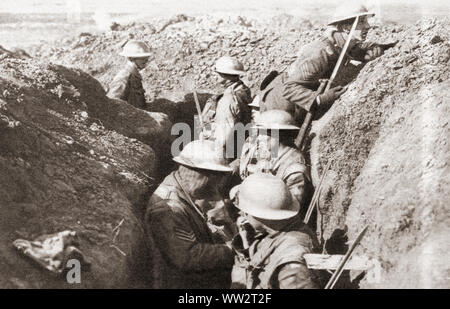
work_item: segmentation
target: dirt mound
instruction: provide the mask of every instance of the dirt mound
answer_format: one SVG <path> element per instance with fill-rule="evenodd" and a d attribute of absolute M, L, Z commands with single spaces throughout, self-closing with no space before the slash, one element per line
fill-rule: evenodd
<path fill-rule="evenodd" d="M 273 68 L 281 68 L 293 61 L 299 44 L 309 42 L 320 35 L 321 26 L 293 18 L 292 16 L 282 15 L 266 20 L 257 20 L 240 17 L 217 18 L 212 16 L 192 17 L 181 15 L 174 18 L 152 20 L 147 23 L 135 23 L 118 27 L 116 31 L 111 31 L 98 35 L 83 33 L 78 37 L 68 38 L 62 42 L 39 46 L 31 50 L 32 54 L 59 64 L 80 68 L 98 78 L 106 88 L 125 60 L 119 56 L 122 45 L 129 39 L 141 39 L 148 43 L 154 54 L 151 58 L 151 64 L 142 72 L 144 85 L 149 101 L 158 98 L 170 96 L 169 100 L 182 101 L 185 93 L 189 92 L 184 86 L 187 78 L 192 79 L 196 87 L 206 92 L 213 92 L 217 87 L 214 71 L 214 64 L 218 57 L 225 55 L 237 56 L 249 71 L 247 84 L 255 90 L 262 75 L 268 73 Z M 180 93 L 178 97 L 174 98 L 173 93 Z"/>
<path fill-rule="evenodd" d="M 138 110 L 122 102 L 108 99 L 99 83 L 89 75 L 80 71 L 32 60 L 22 60 L 3 54 L 0 64 L 0 172 L 0 259 L 0 287 L 25 287 L 29 288 L 74 287 L 64 282 L 65 278 L 56 278 L 32 264 L 29 260 L 19 257 L 11 242 L 18 238 L 33 239 L 39 235 L 71 229 L 79 234 L 81 241 L 81 249 L 92 262 L 92 272 L 82 273 L 82 284 L 75 287 L 125 287 L 140 286 L 141 282 L 134 272 L 139 256 L 146 253 L 143 244 L 143 231 L 140 223 L 143 207 L 156 182 L 152 179 L 158 177 L 156 156 L 150 145 L 158 147 L 169 138 L 170 123 L 165 115 L 153 114 Z M 121 228 L 115 229 L 122 220 Z"/>
<path fill-rule="evenodd" d="M 363 281 L 363 287 L 449 287 L 448 276 L 448 225 L 450 218 L 448 214 L 448 194 L 450 187 L 448 175 L 449 150 L 448 146 L 450 109 L 448 105 L 449 52 L 448 31 L 449 21 L 428 20 L 418 23 L 413 27 L 400 31 L 399 44 L 381 57 L 365 66 L 347 92 L 333 107 L 328 114 L 314 125 L 314 131 L 318 136 L 313 143 L 311 153 L 313 167 L 321 173 L 327 162 L 333 160 L 327 179 L 328 186 L 321 198 L 321 206 L 323 233 L 325 239 L 329 238 L 336 229 L 348 229 L 348 238 L 353 240 L 364 225 L 369 224 L 370 228 L 362 243 L 360 251 L 381 261 L 382 273 L 379 282 Z"/>

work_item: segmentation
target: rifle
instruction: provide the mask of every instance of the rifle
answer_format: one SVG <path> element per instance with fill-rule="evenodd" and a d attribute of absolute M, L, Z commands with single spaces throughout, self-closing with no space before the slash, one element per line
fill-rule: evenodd
<path fill-rule="evenodd" d="M 316 104 L 313 104 L 307 114 L 302 125 L 298 134 L 294 142 L 297 149 L 301 150 L 303 144 L 306 137 L 307 131 L 309 130 L 315 111 Z M 316 92 L 316 95 L 314 99 L 315 101 L 317 97 L 318 96 L 324 92 L 324 90 L 328 83 L 327 80 L 322 80 L 318 89 Z"/>
<path fill-rule="evenodd" d="M 200 127 L 201 125 L 201 129 L 203 132 L 205 128 L 204 125 L 202 117 L 202 112 L 198 97 L 197 91 L 195 90 L 193 90 L 194 101 L 195 101 L 197 112 L 199 117 Z"/>
<path fill-rule="evenodd" d="M 343 258 L 340 264 L 328 282 L 325 287 L 325 289 L 332 289 L 336 283 L 342 273 L 347 262 L 350 258 L 354 250 L 361 240 L 366 232 L 368 228 L 368 226 L 366 226 L 359 234 L 346 254 Z"/>
<path fill-rule="evenodd" d="M 384 51 L 393 47 L 396 46 L 396 45 L 399 41 L 398 40 L 391 43 L 385 44 L 378 44 L 378 46 L 382 48 Z"/>
<path fill-rule="evenodd" d="M 353 24 L 350 32 L 347 38 L 344 46 L 340 54 L 337 62 L 333 70 L 331 77 L 327 83 L 321 83 L 316 93 L 314 100 L 316 101 L 318 95 L 329 90 L 338 72 L 344 57 L 346 53 L 350 43 L 352 37 L 354 33 L 360 17 L 357 16 Z M 306 116 L 299 133 L 295 141 L 295 146 L 296 144 L 297 149 L 301 150 L 306 134 L 311 124 L 313 118 L 313 114 L 315 110 L 315 102 L 313 103 L 311 107 Z"/>
<path fill-rule="evenodd" d="M 303 222 L 306 224 L 308 224 L 310 218 L 315 205 L 316 205 L 321 191 L 323 181 L 329 169 L 331 164 L 331 160 L 330 159 L 326 166 L 321 177 L 318 185 L 314 192 L 313 196 L 310 203 Z"/>

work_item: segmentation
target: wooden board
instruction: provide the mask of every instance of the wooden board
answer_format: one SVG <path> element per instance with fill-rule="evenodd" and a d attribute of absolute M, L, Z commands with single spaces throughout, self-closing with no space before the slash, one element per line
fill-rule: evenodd
<path fill-rule="evenodd" d="M 336 270 L 343 257 L 343 255 L 336 255 L 314 254 L 305 254 L 303 257 L 305 258 L 308 268 L 313 269 L 325 269 L 332 270 Z M 364 256 L 353 256 L 346 264 L 344 268 L 346 270 L 358 270 L 362 271 L 370 269 L 372 266 L 372 264 L 368 258 Z"/>

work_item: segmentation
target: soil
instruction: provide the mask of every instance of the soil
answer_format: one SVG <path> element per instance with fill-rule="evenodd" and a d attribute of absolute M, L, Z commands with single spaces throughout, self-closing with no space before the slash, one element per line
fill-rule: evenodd
<path fill-rule="evenodd" d="M 407 287 L 414 288 L 449 287 L 448 274 L 449 246 L 444 235 L 448 236 L 449 148 L 449 132 L 448 123 L 450 112 L 447 102 L 449 98 L 448 66 L 450 58 L 447 28 L 448 20 L 440 22 L 430 19 L 402 32 L 398 45 L 364 67 L 349 89 L 325 116 L 313 125 L 313 130 L 317 135 L 312 144 L 311 156 L 316 179 L 328 161 L 332 161 L 320 203 L 322 234 L 327 240 L 337 228 L 346 230 L 348 239 L 353 240 L 366 224 L 370 228 L 357 251 L 378 260 L 382 267 L 381 279 L 376 282 L 361 281 L 361 287 Z"/>
<path fill-rule="evenodd" d="M 41 235 L 69 229 L 76 231 L 81 239 L 81 250 L 92 263 L 92 270 L 82 276 L 82 284 L 76 287 L 121 287 L 140 286 L 146 283 L 134 274 L 137 261 L 142 261 L 141 255 L 146 254 L 143 229 L 140 221 L 146 200 L 155 188 L 158 175 L 157 157 L 149 144 L 157 145 L 164 135 L 168 138 L 170 124 L 162 121 L 162 117 L 138 110 L 123 103 L 107 99 L 99 83 L 86 73 L 34 60 L 22 60 L 3 54 L 0 64 L 0 164 L 1 168 L 0 181 L 0 273 L 0 286 L 7 288 L 41 288 L 70 287 L 64 280 L 38 268 L 27 259 L 20 257 L 11 244 L 16 238 L 33 239 Z M 142 129 L 135 135 L 134 123 L 139 123 Z M 118 232 L 116 228 L 123 219 Z"/>
<path fill-rule="evenodd" d="M 324 29 L 323 23 L 311 22 L 285 15 L 268 18 L 219 17 L 178 15 L 174 17 L 115 26 L 113 30 L 98 34 L 83 33 L 52 44 L 42 44 L 26 50 L 34 59 L 17 59 L 17 55 L 3 54 L 1 64 L 0 103 L 0 163 L 7 172 L 0 175 L 2 220 L 0 268 L 6 275 L 0 278 L 0 286 L 13 287 L 61 286 L 61 281 L 48 282 L 41 279 L 47 275 L 17 257 L 10 243 L 16 238 L 32 238 L 41 234 L 71 228 L 82 233 L 85 254 L 93 259 L 94 270 L 83 287 L 145 286 L 144 278 L 135 275 L 136 261 L 145 263 L 145 248 L 142 244 L 142 230 L 138 228 L 146 200 L 162 176 L 170 170 L 170 128 L 172 123 L 185 122 L 191 125 L 196 111 L 192 95 L 194 88 L 199 90 L 201 104 L 221 89 L 214 74 L 214 62 L 220 56 L 228 54 L 238 56 L 249 72 L 246 82 L 255 94 L 263 77 L 273 69 L 281 70 L 295 59 L 296 51 L 303 45 L 319 37 Z M 367 276 L 359 282 L 361 288 L 418 287 L 449 287 L 448 228 L 449 157 L 448 140 L 448 66 L 449 60 L 448 19 L 419 20 L 415 25 L 377 25 L 369 34 L 369 41 L 381 43 L 400 42 L 381 57 L 364 65 L 344 67 L 337 80 L 339 84 L 349 83 L 349 89 L 321 119 L 313 123 L 311 151 L 313 178 L 316 183 L 328 161 L 332 162 L 320 200 L 319 233 L 325 240 L 340 234 L 340 239 L 353 240 L 366 224 L 370 228 L 356 252 L 380 261 L 382 275 L 374 281 Z M 130 38 L 144 40 L 151 46 L 153 54 L 150 65 L 142 72 L 149 113 L 105 97 L 105 89 L 125 60 L 119 54 L 122 45 Z M 112 229 L 125 217 L 117 245 L 127 256 L 111 247 Z M 332 241 L 327 240 L 330 253 L 342 253 L 347 246 Z"/>

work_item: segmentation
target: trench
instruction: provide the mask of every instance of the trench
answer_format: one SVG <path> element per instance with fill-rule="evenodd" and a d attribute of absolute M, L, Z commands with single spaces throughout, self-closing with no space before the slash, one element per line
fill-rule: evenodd
<path fill-rule="evenodd" d="M 150 288 L 152 283 L 150 278 L 151 270 L 151 253 L 145 239 L 145 213 L 148 202 L 154 192 L 167 175 L 176 169 L 176 164 L 172 159 L 172 155 L 170 149 L 170 145 L 164 145 L 156 149 L 152 147 L 156 154 L 157 168 L 154 181 L 148 186 L 148 190 L 142 194 L 132 206 L 133 213 L 140 223 L 141 230 L 144 237 L 136 242 L 135 251 L 132 255 L 132 259 L 129 259 L 130 275 L 130 283 L 132 288 Z M 172 124 L 181 123 L 187 124 L 191 130 L 191 140 L 194 140 L 194 117 L 197 113 L 193 94 L 189 93 L 184 96 L 182 101 L 176 102 L 163 98 L 159 98 L 152 102 L 148 111 L 155 112 L 159 112 L 167 114 Z M 202 110 L 207 100 L 213 95 L 209 93 L 197 93 Z M 172 135 L 173 141 L 182 134 Z"/>
<path fill-rule="evenodd" d="M 158 98 L 151 103 L 149 111 L 154 112 L 161 112 L 167 114 L 172 124 L 181 123 L 185 123 L 191 128 L 192 140 L 194 139 L 194 117 L 197 113 L 194 98 L 192 93 L 188 93 L 183 96 L 183 100 L 179 102 L 175 102 L 164 98 Z M 144 227 L 144 220 L 145 210 L 149 199 L 153 193 L 166 176 L 176 168 L 176 164 L 173 162 L 170 147 L 163 149 L 155 149 L 158 162 L 157 177 L 148 190 L 140 198 L 134 207 L 138 210 L 136 216 Z M 323 168 L 318 161 L 317 149 L 314 144 L 314 138 L 319 130 L 331 119 L 330 114 L 325 111 L 321 110 L 314 123 L 310 135 L 307 140 L 306 151 L 307 162 L 311 165 L 312 184 L 313 188 L 310 189 L 309 200 L 312 197 L 314 190 L 318 183 L 319 168 Z M 328 239 L 319 239 L 320 244 L 322 249 L 329 254 L 345 254 L 348 249 L 346 231 L 338 228 L 337 227 Z M 145 287 L 150 286 L 151 283 L 144 274 L 151 272 L 149 262 L 151 254 L 148 249 L 138 250 L 138 257 L 135 272 L 134 272 L 138 282 L 143 282 Z M 340 71 L 336 79 L 336 85 L 347 85 L 356 79 L 364 64 L 356 65 L 349 63 Z M 349 271 L 344 271 L 335 287 L 337 289 L 355 289 L 359 288 L 359 282 L 364 276 L 364 272 L 352 280 Z M 321 230 L 320 221 L 321 217 L 314 210 L 310 222 L 310 227 L 315 231 Z M 198 93 L 201 108 L 203 109 L 206 102 L 213 94 L 208 93 Z M 331 275 L 330 272 L 320 271 L 321 284 L 325 285 Z M 316 233 L 320 237 L 322 237 L 322 233 Z M 177 135 L 172 137 L 175 138 L 180 137 Z"/>

